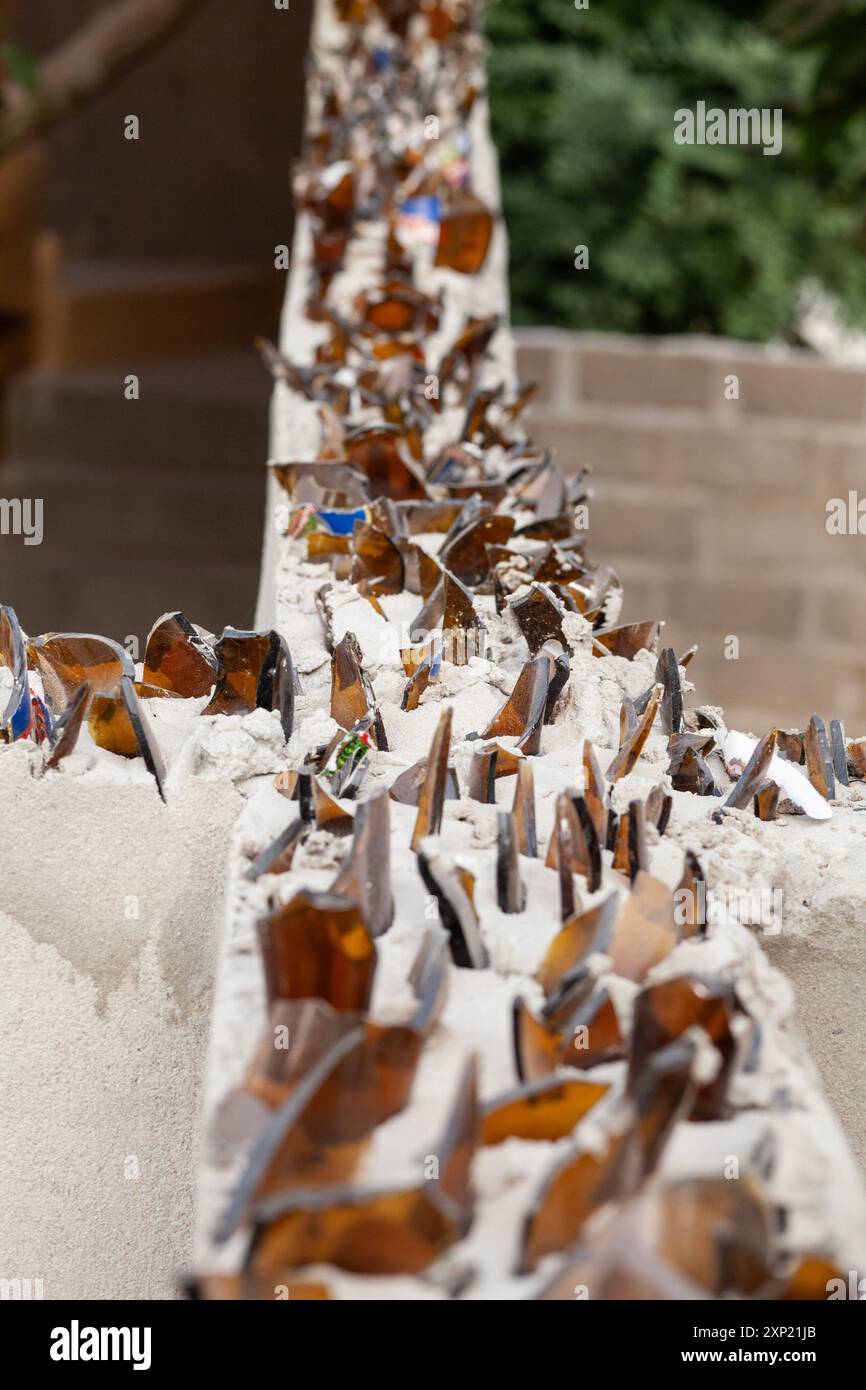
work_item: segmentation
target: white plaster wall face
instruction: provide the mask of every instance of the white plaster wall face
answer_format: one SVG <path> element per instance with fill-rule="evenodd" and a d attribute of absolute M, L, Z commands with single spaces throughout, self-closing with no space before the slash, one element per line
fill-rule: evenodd
<path fill-rule="evenodd" d="M 15 809 L 16 836 L 5 836 L 0 865 L 0 949 L 5 984 L 0 996 L 0 1107 L 5 1118 L 0 1137 L 0 1272 L 5 1277 L 42 1277 L 46 1298 L 150 1298 L 175 1296 L 177 1272 L 190 1261 L 190 1207 L 196 1158 L 202 1060 L 206 1046 L 229 829 L 242 800 L 231 785 L 191 784 L 172 806 L 162 806 L 151 785 L 100 785 L 81 779 L 50 776 L 39 782 L 7 775 L 8 764 L 0 758 L 0 796 Z"/>

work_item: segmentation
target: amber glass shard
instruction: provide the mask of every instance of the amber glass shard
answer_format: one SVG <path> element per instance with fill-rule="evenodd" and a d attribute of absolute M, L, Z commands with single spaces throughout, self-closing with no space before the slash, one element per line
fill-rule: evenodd
<path fill-rule="evenodd" d="M 309 824 L 299 818 L 289 825 L 254 861 L 248 870 L 246 876 L 249 880 L 254 881 L 266 874 L 281 874 L 290 871 L 297 850 L 309 831 Z"/>
<path fill-rule="evenodd" d="M 637 726 L 638 718 L 635 702 L 628 697 L 624 697 L 620 708 L 619 727 L 619 737 L 621 747 L 632 734 Z"/>
<path fill-rule="evenodd" d="M 759 741 L 741 775 L 725 802 L 725 806 L 743 810 L 749 806 L 758 790 L 766 780 L 766 774 L 775 751 L 776 729 Z"/>
<path fill-rule="evenodd" d="M 767 821 L 776 820 L 780 793 L 779 787 L 773 781 L 762 784 L 754 796 L 754 803 L 755 815 L 762 820 Z"/>
<path fill-rule="evenodd" d="M 471 1213 L 469 1171 L 479 1132 L 475 1069 L 471 1064 L 463 1076 L 456 1104 L 444 1136 L 434 1150 L 438 1160 L 439 1180 L 421 1181 L 416 1187 L 386 1191 L 338 1188 L 268 1199 L 258 1207 L 248 1264 L 249 1271 L 264 1278 L 278 1268 L 298 1268 L 315 1263 L 329 1263 L 358 1274 L 413 1274 L 427 1268 L 444 1250 L 466 1232 Z"/>
<path fill-rule="evenodd" d="M 606 1149 L 601 1155 L 589 1152 L 562 1158 L 548 1175 L 536 1195 L 531 1209 L 525 1218 L 517 1273 L 524 1274 L 533 1271 L 544 1256 L 564 1250 L 574 1243 L 588 1218 L 609 1201 L 624 1194 L 628 1189 L 623 1172 L 628 1147 L 621 1137 L 610 1139 Z"/>
<path fill-rule="evenodd" d="M 389 795 L 391 799 L 405 805 L 418 806 L 427 775 L 429 758 L 425 757 L 397 778 L 390 789 Z M 460 799 L 460 790 L 458 781 L 454 768 L 449 766 L 447 772 L 445 800 Z"/>
<path fill-rule="evenodd" d="M 706 885 L 704 873 L 700 862 L 692 851 L 686 851 L 682 878 L 674 894 L 674 900 L 677 905 L 675 920 L 680 928 L 680 935 L 684 938 L 706 935 Z"/>
<path fill-rule="evenodd" d="M 840 720 L 830 720 L 830 742 L 833 768 L 836 781 L 843 785 L 849 785 L 846 749 L 846 741 L 844 728 Z"/>
<path fill-rule="evenodd" d="M 600 652 L 596 645 L 593 650 L 595 655 L 603 656 L 605 652 L 631 660 L 639 650 L 655 651 L 660 633 L 661 625 L 657 620 L 645 622 L 599 631 L 594 634 L 594 644 L 600 644 L 605 651 Z"/>
<path fill-rule="evenodd" d="M 513 815 L 507 812 L 498 812 L 497 864 L 496 871 L 497 899 L 500 910 L 508 914 L 520 913 L 524 911 L 526 906 L 526 892 L 520 878 L 519 853 Z"/>
<path fill-rule="evenodd" d="M 377 596 L 400 593 L 404 586 L 404 561 L 396 545 L 382 530 L 370 524 L 357 523 L 349 544 L 354 559 L 349 581 L 356 584 L 365 581 L 371 593 Z"/>
<path fill-rule="evenodd" d="M 629 803 L 628 811 L 620 817 L 613 862 L 613 867 L 629 876 L 632 881 L 640 871 L 648 871 L 649 859 L 646 838 L 646 820 L 644 803 L 636 800 Z"/>
<path fill-rule="evenodd" d="M 354 829 L 354 817 L 335 800 L 324 787 L 318 777 L 313 776 L 311 782 L 311 787 L 315 821 L 318 829 L 326 830 L 331 834 L 338 836 L 350 835 Z"/>
<path fill-rule="evenodd" d="M 214 652 L 181 612 L 173 612 L 159 619 L 148 636 L 144 660 L 143 683 L 172 691 L 181 696 L 193 698 L 209 695 L 217 680 L 218 662 Z"/>
<path fill-rule="evenodd" d="M 120 756 L 130 758 L 141 756 L 149 773 L 153 776 L 161 798 L 165 801 L 164 788 L 165 770 L 161 754 L 135 692 L 133 681 L 125 675 L 120 678 L 116 693 L 94 692 L 91 697 L 87 717 L 90 735 L 97 745 Z"/>
<path fill-rule="evenodd" d="M 757 1296 L 771 1297 L 779 1301 L 811 1301 L 822 1302 L 827 1300 L 829 1292 L 834 1288 L 847 1290 L 849 1286 L 848 1276 L 832 1263 L 818 1257 L 808 1257 L 800 1260 L 785 1278 L 773 1282 L 768 1293 L 763 1293 Z"/>
<path fill-rule="evenodd" d="M 538 856 L 538 846 L 536 824 L 534 785 L 534 776 L 531 762 L 527 759 L 521 761 L 518 767 L 514 801 L 512 810 L 518 851 L 524 856 L 534 858 Z"/>
<path fill-rule="evenodd" d="M 512 1034 L 517 1074 L 521 1082 L 533 1081 L 550 1075 L 555 1071 L 563 1044 L 561 1033 L 542 1019 L 537 1019 L 521 997 L 517 997 L 513 1003 Z"/>
<path fill-rule="evenodd" d="M 617 894 L 613 894 L 602 903 L 570 919 L 550 944 L 537 977 L 547 994 L 560 988 L 592 952 L 608 950 L 619 909 Z"/>
<path fill-rule="evenodd" d="M 644 713 L 623 744 L 607 770 L 607 777 L 612 783 L 628 775 L 635 767 L 648 738 L 658 709 L 661 692 L 661 686 L 656 686 Z"/>
<path fill-rule="evenodd" d="M 329 508 L 341 510 L 351 510 L 363 507 L 370 502 L 369 485 L 365 471 L 345 460 L 329 461 L 288 463 L 273 462 L 269 465 L 279 483 L 297 505 L 307 504 L 317 508 Z"/>
<path fill-rule="evenodd" d="M 686 746 L 673 755 L 668 770 L 675 791 L 688 792 L 701 796 L 715 795 L 715 781 L 711 770 L 701 754 L 696 749 Z"/>
<path fill-rule="evenodd" d="M 210 702 L 203 711 L 203 715 L 222 715 L 248 713 L 258 708 L 278 710 L 286 740 L 292 735 L 294 712 L 295 675 L 289 650 L 284 640 L 274 631 L 249 632 L 226 628 L 216 645 L 215 652 L 219 667 L 219 678 Z"/>
<path fill-rule="evenodd" d="M 526 663 L 522 669 L 510 697 L 484 731 L 481 738 L 488 738 L 515 736 L 518 740 L 516 747 L 526 755 L 537 755 L 541 748 L 541 734 L 544 722 L 550 675 L 550 658 L 544 655 Z"/>
<path fill-rule="evenodd" d="M 443 571 L 442 578 L 411 626 L 410 637 L 413 642 L 428 643 L 435 637 L 436 647 L 441 646 L 443 659 L 457 665 L 465 665 L 474 656 L 484 654 L 484 624 L 475 609 L 471 593 L 449 571 Z"/>
<path fill-rule="evenodd" d="M 27 654 L 33 660 L 42 679 L 46 702 L 53 715 L 59 715 L 84 683 L 88 684 L 94 693 L 117 694 L 121 677 L 126 676 L 133 683 L 135 679 L 135 666 L 126 649 L 110 639 L 88 634 L 50 634 L 30 640 Z"/>
<path fill-rule="evenodd" d="M 449 500 L 426 500 L 418 502 L 407 502 L 398 504 L 400 515 L 404 519 L 409 535 L 448 533 L 461 513 L 464 505 L 457 499 Z"/>
<path fill-rule="evenodd" d="M 259 923 L 259 934 L 264 964 L 269 1005 L 278 999 L 322 998 L 339 1010 L 364 1011 L 368 1008 L 376 965 L 376 948 L 356 905 L 332 894 L 302 890 L 287 904 L 278 908 Z"/>
<path fill-rule="evenodd" d="M 804 735 L 796 731 L 777 731 L 777 750 L 778 755 L 796 764 L 805 764 Z"/>
<path fill-rule="evenodd" d="M 225 1242 L 257 1201 L 294 1187 L 322 1185 L 349 1180 L 361 1158 L 364 1142 L 377 1124 L 375 1078 L 371 1051 L 362 1025 L 343 1035 L 316 1061 L 271 1116 L 253 1148 L 243 1174 L 216 1233 L 217 1242 Z"/>
<path fill-rule="evenodd" d="M 331 888 L 332 892 L 357 904 L 371 937 L 375 938 L 385 933 L 391 925 L 394 908 L 391 888 L 389 799 L 387 791 L 382 790 L 359 805 L 354 822 L 354 837 L 351 853 Z"/>
<path fill-rule="evenodd" d="M 442 713 L 431 745 L 424 782 L 419 795 L 418 811 L 410 848 L 417 852 L 423 839 L 431 835 L 438 835 L 441 827 L 447 784 L 453 711 L 449 705 Z"/>
<path fill-rule="evenodd" d="M 434 264 L 467 275 L 477 275 L 486 261 L 493 233 L 494 221 L 493 215 L 487 205 L 466 189 L 457 189 L 450 192 L 440 223 L 440 236 Z"/>
<path fill-rule="evenodd" d="M 481 937 L 479 920 L 474 900 L 475 879 L 471 872 L 441 853 L 428 853 L 423 849 L 418 852 L 418 867 L 427 889 L 437 900 L 440 920 L 448 935 L 451 953 L 454 963 L 461 968 L 484 969 L 488 964 L 488 956 Z"/>
<path fill-rule="evenodd" d="M 580 1120 L 609 1092 L 609 1085 L 580 1080 L 544 1079 L 528 1083 L 482 1106 L 482 1144 L 486 1146 L 499 1144 L 512 1137 L 528 1140 L 554 1141 L 570 1135 Z"/>
<path fill-rule="evenodd" d="M 813 715 L 804 736 L 807 775 L 814 788 L 827 800 L 832 800 L 835 796 L 835 783 L 832 759 L 824 723 L 817 715 Z"/>
<path fill-rule="evenodd" d="M 581 1070 L 589 1070 L 598 1065 L 623 1058 L 626 1054 L 626 1044 L 615 1008 L 607 990 L 603 990 L 579 1005 L 571 1014 L 562 1030 L 562 1041 L 558 1058 L 559 1064 Z"/>
<path fill-rule="evenodd" d="M 720 1065 L 715 1077 L 697 1091 L 690 1118 L 695 1121 L 721 1120 L 736 1053 L 736 1044 L 732 1029 L 735 997 L 729 985 L 687 976 L 682 976 L 644 989 L 638 996 L 634 1008 L 627 1086 L 628 1093 L 634 1094 L 643 1067 L 649 1055 L 680 1037 L 690 1028 L 699 1027 L 705 1032 L 719 1053 Z"/>
<path fill-rule="evenodd" d="M 583 746 L 584 798 L 590 815 L 595 826 L 597 838 L 601 846 L 606 845 L 608 815 L 607 802 L 607 788 L 590 740 L 585 740 Z"/>
<path fill-rule="evenodd" d="M 514 528 L 514 518 L 500 514 L 483 517 L 460 531 L 443 549 L 440 556 L 441 563 L 465 585 L 474 587 L 482 583 L 489 572 L 489 559 L 487 547 L 491 545 L 503 546 L 510 537 Z"/>
<path fill-rule="evenodd" d="M 850 772 L 859 780 L 866 779 L 866 742 L 851 741 L 847 746 L 847 752 Z"/>
<path fill-rule="evenodd" d="M 691 1108 L 694 1090 L 690 1075 L 694 1049 L 679 1041 L 653 1055 L 648 1061 L 635 1102 L 635 1118 L 630 1130 L 610 1138 L 603 1154 L 588 1153 L 570 1154 L 556 1164 L 542 1183 L 525 1220 L 518 1273 L 531 1272 L 545 1255 L 566 1249 L 576 1241 L 589 1217 L 608 1201 L 630 1195 L 655 1168 L 675 1123 Z"/>
<path fill-rule="evenodd" d="M 348 434 L 344 443 L 349 461 L 367 477 L 370 496 L 374 498 L 385 496 L 398 500 L 426 498 L 426 491 L 423 480 L 419 475 L 410 450 L 398 427 L 389 425 L 364 425 Z"/>
<path fill-rule="evenodd" d="M 771 1213 L 748 1178 L 733 1182 L 720 1178 L 700 1177 L 674 1183 L 649 1199 L 658 1207 L 654 1226 L 658 1233 L 658 1255 L 687 1276 L 696 1285 L 716 1297 L 755 1295 L 769 1277 L 773 1250 Z"/>
<path fill-rule="evenodd" d="M 501 323 L 498 315 L 479 318 L 470 318 L 449 352 L 441 361 L 439 371 L 440 378 L 447 381 L 470 368 L 485 355 L 490 344 Z"/>
<path fill-rule="evenodd" d="M 562 630 L 564 614 L 561 606 L 548 588 L 540 583 L 534 582 L 527 596 L 512 603 L 511 608 L 529 648 L 531 656 L 536 657 L 547 641 L 554 640 L 564 649 L 569 648 Z"/>
<path fill-rule="evenodd" d="M 410 678 L 404 689 L 401 705 L 402 711 L 411 712 L 417 708 L 423 695 L 441 664 L 441 656 L 438 652 L 422 663 Z"/>
<path fill-rule="evenodd" d="M 469 798 L 485 804 L 495 804 L 496 798 L 495 787 L 500 750 L 494 743 L 473 752 L 470 767 L 468 794 Z"/>
<path fill-rule="evenodd" d="M 332 659 L 331 716 L 342 729 L 351 730 L 361 721 L 370 718 L 377 748 L 385 752 L 388 746 L 381 718 L 369 679 L 362 667 L 361 649 L 357 639 L 353 633 L 347 632 L 335 648 Z"/>
<path fill-rule="evenodd" d="M 55 720 L 51 735 L 51 752 L 46 764 L 46 768 L 56 768 L 63 759 L 74 751 L 86 713 L 91 692 L 89 686 L 85 682 L 74 694 L 60 716 Z"/>
<path fill-rule="evenodd" d="M 418 545 L 413 543 L 406 543 L 404 550 L 404 557 L 406 569 L 405 580 L 405 588 L 410 592 L 419 594 L 426 603 L 442 579 L 442 570 L 436 560 Z"/>
<path fill-rule="evenodd" d="M 683 717 L 683 695 L 679 664 L 673 648 L 664 648 L 659 657 L 656 670 L 656 680 L 664 686 L 660 706 L 660 716 L 662 729 L 669 734 L 681 732 Z"/>
<path fill-rule="evenodd" d="M 634 880 L 631 893 L 624 898 L 607 952 L 612 956 L 614 972 L 639 983 L 644 979 L 649 970 L 667 956 L 677 943 L 673 898 L 670 889 L 647 873 L 639 872 Z"/>
<path fill-rule="evenodd" d="M 673 800 L 663 784 L 658 784 L 649 794 L 646 799 L 645 806 L 646 823 L 655 825 L 659 835 L 663 836 L 669 822 L 673 806 Z"/>

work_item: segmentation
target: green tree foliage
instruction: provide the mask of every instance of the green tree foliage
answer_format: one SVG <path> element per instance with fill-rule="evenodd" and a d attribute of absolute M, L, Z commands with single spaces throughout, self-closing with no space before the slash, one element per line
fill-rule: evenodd
<path fill-rule="evenodd" d="M 793 32 L 789 5 L 763 7 L 753 0 L 590 0 L 588 9 L 576 9 L 572 0 L 492 0 L 489 19 L 492 121 L 504 165 L 504 202 L 512 243 L 512 290 L 516 322 L 650 333 L 705 332 L 761 341 L 792 336 L 801 283 L 814 278 L 838 296 L 851 323 L 866 325 L 866 120 L 862 77 L 866 21 L 861 0 L 828 0 L 805 32 Z M 777 157 L 764 156 L 759 146 L 676 145 L 673 113 L 702 101 L 721 108 L 783 108 L 784 147 Z M 855 12 L 860 12 L 859 63 L 852 57 L 835 88 L 833 52 L 841 59 Z M 575 246 L 589 246 L 589 269 L 574 270 Z"/>

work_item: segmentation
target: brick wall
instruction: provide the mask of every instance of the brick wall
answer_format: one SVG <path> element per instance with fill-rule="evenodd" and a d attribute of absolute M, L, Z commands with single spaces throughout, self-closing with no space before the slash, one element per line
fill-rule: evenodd
<path fill-rule="evenodd" d="M 805 352 L 763 350 L 722 340 L 672 338 L 653 340 L 537 329 L 519 334 L 521 371 L 543 387 L 532 417 L 535 438 L 555 446 L 567 472 L 591 464 L 595 494 L 590 509 L 590 552 L 614 564 L 625 584 L 624 618 L 665 617 L 667 643 L 681 652 L 697 641 L 701 650 L 690 670 L 703 702 L 724 704 L 733 723 L 758 735 L 774 724 L 802 727 L 812 713 L 844 719 L 850 736 L 866 734 L 866 645 L 861 639 L 860 616 L 866 609 L 866 535 L 829 535 L 826 503 L 853 490 L 866 499 L 866 371 L 828 364 Z M 739 659 L 724 656 L 728 636 L 739 638 Z M 739 399 L 730 398 L 732 375 L 738 380 Z"/>

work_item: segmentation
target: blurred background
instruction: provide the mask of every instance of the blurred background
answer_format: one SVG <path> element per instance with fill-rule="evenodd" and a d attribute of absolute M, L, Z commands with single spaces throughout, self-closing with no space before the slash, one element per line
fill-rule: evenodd
<path fill-rule="evenodd" d="M 589 547 L 623 574 L 627 618 L 666 616 L 673 646 L 702 645 L 692 671 L 703 700 L 725 704 L 733 722 L 760 733 L 772 723 L 803 726 L 813 711 L 847 720 L 850 734 L 866 734 L 866 664 L 855 622 L 866 597 L 866 539 L 827 534 L 827 501 L 866 488 L 866 223 L 866 5 L 865 1 L 607 0 L 492 0 L 488 16 L 493 124 L 502 159 L 523 374 L 542 383 L 533 430 L 557 448 L 567 469 L 594 468 Z M 269 384 L 250 344 L 254 333 L 275 333 L 285 276 L 274 268 L 274 247 L 292 241 L 288 169 L 299 148 L 309 6 L 220 0 L 0 0 L 0 498 L 44 498 L 44 543 L 0 536 L 0 591 L 30 631 L 71 628 L 142 637 L 158 613 L 177 606 L 210 627 L 251 622 L 261 543 Z M 757 147 L 677 145 L 673 112 L 697 105 L 784 109 L 783 152 L 770 159 Z M 125 399 L 129 376 L 139 377 L 139 400 Z M 138 117 L 138 139 L 126 139 L 129 115 Z"/>

